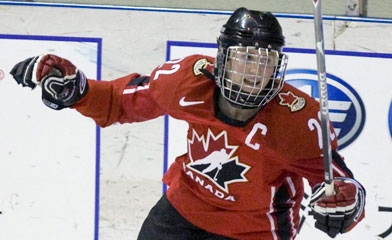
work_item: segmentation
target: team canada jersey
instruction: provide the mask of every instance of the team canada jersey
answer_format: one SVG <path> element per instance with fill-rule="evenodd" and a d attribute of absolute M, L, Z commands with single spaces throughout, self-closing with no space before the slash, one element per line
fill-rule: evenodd
<path fill-rule="evenodd" d="M 163 178 L 164 182 L 168 185 L 167 198 L 178 212 L 193 224 L 207 231 L 236 239 L 293 239 L 297 234 L 300 219 L 299 211 L 304 192 L 303 178 L 307 179 L 312 186 L 324 180 L 320 121 L 318 117 L 319 105 L 313 98 L 285 83 L 279 94 L 266 105 L 251 119 L 246 122 L 233 121 L 224 116 L 217 106 L 218 89 L 215 82 L 208 77 L 205 70 L 211 72 L 214 59 L 203 55 L 193 55 L 182 59 L 169 61 L 159 66 L 148 76 L 133 74 L 111 81 L 99 81 L 89 80 L 89 92 L 75 107 L 81 113 L 94 119 L 97 124 L 104 127 L 116 122 L 122 123 L 143 121 L 167 114 L 174 118 L 184 120 L 190 125 L 187 134 L 188 153 L 177 157 Z M 349 176 L 350 172 L 340 158 L 334 155 L 333 167 L 335 176 Z M 336 150 L 337 140 L 331 126 L 332 147 Z"/>

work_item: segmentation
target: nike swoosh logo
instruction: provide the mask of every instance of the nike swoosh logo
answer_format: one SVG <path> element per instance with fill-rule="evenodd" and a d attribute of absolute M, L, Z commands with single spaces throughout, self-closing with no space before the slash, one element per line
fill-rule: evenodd
<path fill-rule="evenodd" d="M 204 103 L 204 101 L 185 101 L 185 97 L 182 97 L 179 102 L 179 105 L 185 107 L 185 106 L 189 106 L 196 105 Z"/>

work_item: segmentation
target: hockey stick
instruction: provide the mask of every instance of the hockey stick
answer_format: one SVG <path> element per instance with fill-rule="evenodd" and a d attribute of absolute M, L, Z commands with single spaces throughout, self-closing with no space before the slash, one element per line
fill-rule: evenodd
<path fill-rule="evenodd" d="M 326 76 L 325 58 L 324 43 L 323 24 L 321 8 L 321 0 L 313 0 L 314 10 L 314 19 L 315 35 L 316 53 L 317 61 L 318 81 L 319 94 L 320 110 L 320 115 L 322 138 L 322 146 L 324 162 L 324 169 L 326 189 L 325 195 L 330 196 L 334 194 L 333 178 L 332 165 L 332 157 L 330 137 L 329 109 L 328 102 L 328 96 Z"/>

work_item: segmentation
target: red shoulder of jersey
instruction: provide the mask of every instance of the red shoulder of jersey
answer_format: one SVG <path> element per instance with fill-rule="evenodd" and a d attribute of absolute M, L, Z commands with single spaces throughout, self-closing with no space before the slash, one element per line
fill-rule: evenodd
<path fill-rule="evenodd" d="M 192 117 L 200 120 L 213 117 L 213 96 L 216 83 L 204 75 L 201 70 L 204 69 L 211 72 L 213 68 L 213 58 L 208 56 L 200 55 L 193 55 L 180 59 L 168 61 L 154 69 L 150 78 L 150 93 L 160 107 L 166 110 L 164 111 L 173 117 L 192 121 Z"/>
<path fill-rule="evenodd" d="M 276 143 L 279 147 L 279 151 L 290 158 L 310 158 L 319 157 L 322 153 L 322 148 L 321 127 L 319 115 L 319 103 L 313 98 L 296 88 L 286 83 L 285 83 L 283 88 L 277 96 L 268 104 L 267 104 L 262 112 L 267 116 L 265 120 L 271 130 L 270 134 L 273 139 L 276 139 Z M 331 137 L 333 150 L 337 148 L 337 138 L 333 129 L 332 124 L 330 124 Z M 274 140 L 270 142 L 275 142 Z"/>

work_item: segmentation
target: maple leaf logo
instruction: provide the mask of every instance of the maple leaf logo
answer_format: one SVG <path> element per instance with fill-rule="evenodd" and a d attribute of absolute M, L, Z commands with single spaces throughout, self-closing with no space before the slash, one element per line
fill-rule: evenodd
<path fill-rule="evenodd" d="M 290 108 L 291 112 L 299 111 L 300 110 L 305 106 L 306 102 L 304 98 L 303 97 L 299 97 L 293 94 L 293 93 L 289 91 L 287 92 L 280 93 L 278 94 L 279 100 L 280 98 L 279 104 L 283 106 L 287 106 Z"/>
<path fill-rule="evenodd" d="M 209 129 L 205 137 L 204 135 L 199 136 L 195 130 L 193 129 L 192 139 L 188 139 L 189 159 L 190 157 L 191 162 L 187 164 L 188 168 L 206 177 L 214 183 L 214 184 L 227 193 L 229 192 L 229 184 L 236 182 L 246 182 L 248 181 L 245 175 L 250 168 L 249 166 L 242 163 L 240 163 L 238 156 L 234 154 L 238 147 L 238 146 L 229 144 L 228 141 L 227 132 L 223 131 L 216 135 Z"/>

